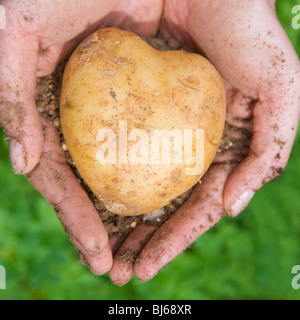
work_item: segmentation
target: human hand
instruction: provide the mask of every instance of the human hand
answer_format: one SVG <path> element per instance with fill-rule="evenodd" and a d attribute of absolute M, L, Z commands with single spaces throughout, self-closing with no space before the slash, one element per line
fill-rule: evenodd
<path fill-rule="evenodd" d="M 109 1 L 85 0 L 75 2 L 71 0 L 57 1 L 19 1 L 11 0 L 0 2 L 6 8 L 6 30 L 0 30 L 0 124 L 4 129 L 10 148 L 10 158 L 15 174 L 26 174 L 29 180 L 53 207 L 72 241 L 81 254 L 82 258 L 94 273 L 103 274 L 110 269 L 112 262 L 112 256 L 107 233 L 93 205 L 81 187 L 66 161 L 59 143 L 59 138 L 55 129 L 42 120 L 36 108 L 35 99 L 36 77 L 42 77 L 51 73 L 60 62 L 90 33 L 102 27 L 109 26 L 116 26 L 133 31 L 144 36 L 152 36 L 156 34 L 163 4 L 159 1 L 141 1 L 132 3 L 128 7 L 128 2 L 119 0 Z"/>
<path fill-rule="evenodd" d="M 118 250 L 114 257 L 114 263 L 110 273 L 111 280 L 120 285 L 125 284 L 135 273 L 141 281 L 149 280 L 163 267 L 181 253 L 202 234 L 209 229 L 226 213 L 231 216 L 235 216 L 245 209 L 255 192 L 266 183 L 281 174 L 287 163 L 296 134 L 300 108 L 300 68 L 298 58 L 289 40 L 277 19 L 273 1 L 240 1 L 236 0 L 202 1 L 193 0 L 178 2 L 174 0 L 167 0 L 164 9 L 164 32 L 185 43 L 193 45 L 213 63 L 224 79 L 227 96 L 227 122 L 235 127 L 247 129 L 253 135 L 248 149 L 242 146 L 216 156 L 214 163 L 186 202 L 158 229 L 152 226 L 140 225 L 130 234 Z M 125 254 L 132 257 L 125 263 L 121 257 Z M 238 140 L 242 137 L 233 137 Z"/>

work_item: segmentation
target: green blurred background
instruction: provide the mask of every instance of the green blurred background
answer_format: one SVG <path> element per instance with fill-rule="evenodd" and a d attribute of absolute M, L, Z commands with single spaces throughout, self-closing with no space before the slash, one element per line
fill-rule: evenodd
<path fill-rule="evenodd" d="M 153 279 L 143 284 L 135 278 L 123 287 L 114 286 L 107 275 L 98 278 L 79 262 L 77 253 L 68 239 L 51 208 L 45 201 L 31 186 L 24 177 L 13 175 L 8 158 L 8 148 L 2 131 L 0 131 L 0 264 L 6 268 L 7 277 L 6 290 L 0 290 L 0 299 L 154 299 L 300 299 L 300 290 L 292 289 L 291 282 L 293 275 L 290 271 L 294 265 L 300 265 L 300 129 L 287 167 L 282 176 L 271 182 L 258 192 L 245 212 L 235 219 L 226 217 L 211 230 L 196 241 L 193 246 L 164 269 Z M 300 1 L 278 0 L 277 5 L 278 16 L 300 57 L 300 30 L 292 30 L 291 23 L 293 16 L 290 9 Z"/>

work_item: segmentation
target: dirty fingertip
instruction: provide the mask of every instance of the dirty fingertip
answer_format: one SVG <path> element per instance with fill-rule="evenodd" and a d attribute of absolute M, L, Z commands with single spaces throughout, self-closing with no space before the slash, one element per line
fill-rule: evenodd
<path fill-rule="evenodd" d="M 148 264 L 147 265 L 147 261 L 145 261 L 142 257 L 137 259 L 135 264 L 134 265 L 134 272 L 138 279 L 142 282 L 146 282 L 150 280 L 159 272 L 161 268 L 156 268 L 153 264 L 152 266 Z"/>
<path fill-rule="evenodd" d="M 91 271 L 93 273 L 96 275 L 102 275 L 106 273 L 110 270 L 112 266 L 113 260 L 111 252 L 109 245 L 107 247 L 102 250 L 101 254 L 96 255 L 94 254 L 90 254 L 85 252 L 81 252 L 81 262 L 88 267 Z"/>

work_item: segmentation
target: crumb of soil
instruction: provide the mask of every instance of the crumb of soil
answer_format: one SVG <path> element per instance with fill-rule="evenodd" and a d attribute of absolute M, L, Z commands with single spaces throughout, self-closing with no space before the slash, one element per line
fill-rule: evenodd
<path fill-rule="evenodd" d="M 48 76 L 37 79 L 36 98 L 36 102 L 38 110 L 45 119 L 59 131 L 61 146 L 66 155 L 66 160 L 71 167 L 79 182 L 87 193 L 93 203 L 105 226 L 109 235 L 117 235 L 121 238 L 123 238 L 140 223 L 159 226 L 186 201 L 191 193 L 193 188 L 174 199 L 165 207 L 140 216 L 126 216 L 118 215 L 108 211 L 101 203 L 91 191 L 87 185 L 82 179 L 73 162 L 70 155 L 61 130 L 59 114 L 59 103 L 61 91 L 62 77 L 66 61 L 59 65 L 55 71 Z M 217 153 L 223 153 L 229 150 L 248 148 L 250 139 L 249 133 L 245 130 L 233 127 L 226 123 L 225 125 L 223 137 Z M 180 44 L 174 39 L 165 40 L 161 38 L 153 38 L 147 40 L 150 45 L 159 50 L 172 50 L 180 48 Z M 133 259 L 132 252 L 125 252 L 122 256 L 123 261 Z M 233 139 L 237 134 L 242 139 Z"/>

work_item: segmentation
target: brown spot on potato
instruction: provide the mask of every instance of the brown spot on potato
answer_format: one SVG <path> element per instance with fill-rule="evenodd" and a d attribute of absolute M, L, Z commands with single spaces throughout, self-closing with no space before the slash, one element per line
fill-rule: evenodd
<path fill-rule="evenodd" d="M 110 92 L 110 96 L 111 95 L 113 99 L 117 100 L 116 95 L 116 94 L 112 89 Z"/>
<path fill-rule="evenodd" d="M 178 168 L 174 169 L 173 169 L 171 173 L 171 179 L 173 183 L 178 183 L 180 178 L 182 174 L 182 169 Z"/>

